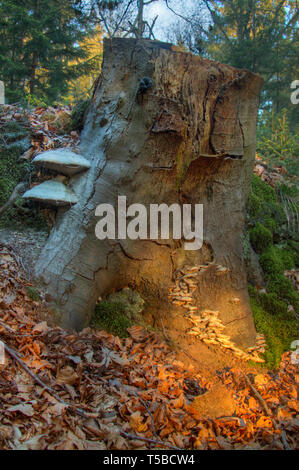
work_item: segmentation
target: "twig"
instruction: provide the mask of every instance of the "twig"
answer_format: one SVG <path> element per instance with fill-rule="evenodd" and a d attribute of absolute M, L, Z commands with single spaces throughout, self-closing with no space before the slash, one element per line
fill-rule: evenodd
<path fill-rule="evenodd" d="M 255 388 L 252 384 L 248 377 L 244 374 L 245 379 L 248 385 L 255 396 L 261 404 L 267 415 L 272 418 L 272 414 L 270 410 L 265 401 L 260 394 Z M 274 424 L 274 419 L 273 422 Z"/>
<path fill-rule="evenodd" d="M 247 376 L 247 375 L 243 374 L 248 385 L 255 396 L 261 404 L 266 413 L 271 419 L 273 423 L 274 429 L 279 430 L 280 429 L 270 410 L 265 401 L 260 394 L 255 388 Z M 281 437 L 283 444 L 285 450 L 291 450 L 291 448 L 288 443 L 287 440 L 285 431 L 281 430 Z"/>
<path fill-rule="evenodd" d="M 0 322 L 0 326 L 5 329 L 10 333 L 15 334 L 15 331 L 6 325 L 1 320 Z"/>
<path fill-rule="evenodd" d="M 146 410 L 150 417 L 151 421 L 151 425 L 153 434 L 158 438 L 158 436 L 155 428 L 154 419 L 152 414 L 146 402 L 136 393 L 136 396 L 141 402 L 144 406 Z"/>
<path fill-rule="evenodd" d="M 127 433 L 124 431 L 120 431 L 120 434 L 124 437 L 134 440 L 139 440 L 150 443 L 163 446 L 166 447 L 168 447 L 175 450 L 179 450 L 181 451 L 183 449 L 174 446 L 168 443 L 158 440 L 151 439 Z"/>
<path fill-rule="evenodd" d="M 90 416 L 82 410 L 66 402 L 55 392 L 46 384 L 33 372 L 30 369 L 19 357 L 17 352 L 13 349 L 9 347 L 2 341 L 5 349 L 10 356 L 27 372 L 30 377 L 42 387 L 48 391 L 55 399 L 61 403 L 80 416 L 86 418 L 90 418 Z"/>
<path fill-rule="evenodd" d="M 30 334 L 23 334 L 17 333 L 12 329 L 6 325 L 1 321 L 0 322 L 0 327 L 6 329 L 9 333 L 14 335 L 14 337 L 36 337 L 37 335 L 32 333 Z"/>
<path fill-rule="evenodd" d="M 292 450 L 287 441 L 286 434 L 284 430 L 282 430 L 281 433 L 281 438 L 284 446 L 286 450 Z"/>

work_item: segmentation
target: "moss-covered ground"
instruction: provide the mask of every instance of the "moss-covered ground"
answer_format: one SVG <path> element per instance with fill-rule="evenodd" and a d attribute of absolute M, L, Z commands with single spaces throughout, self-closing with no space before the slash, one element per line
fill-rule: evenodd
<path fill-rule="evenodd" d="M 8 200 L 16 185 L 21 182 L 29 183 L 34 174 L 35 170 L 32 164 L 25 160 L 20 159 L 21 155 L 30 147 L 30 129 L 25 116 L 18 121 L 9 121 L 5 124 L 1 123 L 0 136 L 0 207 Z M 46 219 L 40 215 L 36 206 L 24 201 L 20 196 L 15 202 L 0 218 L 0 228 L 14 226 L 35 228 L 39 230 L 48 230 Z"/>
<path fill-rule="evenodd" d="M 260 291 L 253 286 L 249 285 L 249 291 L 254 318 L 257 331 L 264 334 L 267 341 L 268 348 L 265 354 L 266 363 L 267 367 L 278 367 L 282 352 L 289 349 L 292 341 L 298 338 L 298 322 L 296 316 L 299 312 L 299 296 L 290 280 L 284 275 L 285 271 L 299 266 L 299 247 L 298 232 L 288 230 L 288 213 L 283 203 L 282 191 L 287 193 L 288 189 L 281 187 L 276 190 L 261 180 L 257 175 L 253 175 L 251 191 L 248 202 L 248 225 L 250 242 L 254 250 L 259 256 L 259 261 L 263 271 L 266 288 L 266 292 Z M 295 211 L 298 192 L 292 187 L 292 192 Z"/>

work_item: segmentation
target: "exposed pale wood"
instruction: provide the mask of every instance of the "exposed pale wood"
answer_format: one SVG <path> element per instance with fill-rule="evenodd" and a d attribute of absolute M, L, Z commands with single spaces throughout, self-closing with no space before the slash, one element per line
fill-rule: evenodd
<path fill-rule="evenodd" d="M 97 299 L 128 285 L 138 290 L 146 298 L 149 312 L 159 317 L 161 312 L 170 317 L 175 306 L 170 306 L 167 297 L 176 270 L 188 265 L 205 265 L 215 258 L 215 264 L 202 276 L 194 296 L 196 304 L 201 307 L 219 311 L 221 321 L 226 325 L 226 333 L 240 346 L 252 345 L 255 333 L 247 290 L 247 280 L 243 258 L 242 233 L 245 221 L 245 208 L 255 156 L 256 118 L 262 79 L 257 75 L 186 53 L 174 51 L 171 45 L 155 41 L 128 39 L 114 39 L 105 41 L 102 74 L 97 84 L 82 135 L 80 153 L 91 162 L 90 171 L 72 178 L 71 184 L 79 199 L 78 203 L 68 211 L 59 210 L 56 223 L 34 271 L 53 300 L 53 308 L 63 326 L 79 329 L 88 323 Z M 98 241 L 95 236 L 95 207 L 101 203 L 109 203 L 117 207 L 117 195 L 126 195 L 128 204 L 141 203 L 147 207 L 152 203 L 204 204 L 204 245 L 201 251 L 184 251 L 183 241 L 171 240 L 133 240 Z M 145 77 L 152 79 L 152 86 L 142 96 L 138 95 L 139 83 Z M 217 264 L 227 268 L 222 276 L 217 276 Z M 232 305 L 231 298 L 240 298 L 238 305 Z"/>

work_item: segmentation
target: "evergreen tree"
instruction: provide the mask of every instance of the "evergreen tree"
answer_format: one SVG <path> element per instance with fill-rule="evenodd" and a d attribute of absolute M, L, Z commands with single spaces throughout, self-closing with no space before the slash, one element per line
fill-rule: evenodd
<path fill-rule="evenodd" d="M 263 76 L 265 80 L 265 101 L 271 101 L 278 111 L 285 103 L 284 88 L 288 88 L 287 99 L 289 100 L 289 89 L 291 81 L 291 70 L 298 69 L 298 32 L 296 28 L 296 22 L 299 17 L 299 13 L 294 0 L 283 1 L 279 0 L 222 0 L 214 1 L 206 0 L 205 2 L 211 14 L 213 24 L 209 31 L 207 41 L 212 45 L 207 47 L 207 51 L 217 59 L 238 67 L 246 68 Z"/>
<path fill-rule="evenodd" d="M 0 75 L 6 84 L 6 92 L 10 101 L 18 100 L 26 94 L 35 95 L 47 102 L 58 100 L 67 92 L 68 81 L 88 72 L 96 65 L 90 60 L 86 62 L 81 59 L 88 58 L 87 50 L 79 46 L 87 35 L 91 34 L 91 27 L 88 18 L 79 2 L 71 0 L 2 0 L 0 4 Z"/>
<path fill-rule="evenodd" d="M 299 15 L 297 0 L 195 0 L 193 12 L 186 12 L 179 16 L 185 20 L 183 28 L 181 20 L 176 36 L 177 42 L 183 42 L 195 52 L 210 58 L 241 68 L 245 68 L 260 74 L 264 79 L 264 84 L 262 96 L 262 106 L 268 110 L 272 109 L 276 112 L 281 112 L 283 108 L 287 108 L 291 123 L 295 123 L 298 106 L 292 105 L 290 101 L 290 86 L 292 81 L 298 79 L 299 69 L 298 31 L 297 26 Z M 166 0 L 166 4 L 170 6 L 170 0 Z M 208 11 L 210 18 L 205 17 Z"/>
<path fill-rule="evenodd" d="M 273 109 L 278 112 L 287 107 L 291 114 L 296 112 L 290 101 L 290 83 L 298 77 L 298 31 L 296 26 L 299 15 L 299 11 L 297 7 L 297 1 L 293 0 L 204 0 L 212 18 L 212 24 L 206 37 L 206 46 L 207 54 L 216 59 L 234 66 L 248 69 L 263 76 L 265 82 L 262 96 L 264 107 Z"/>

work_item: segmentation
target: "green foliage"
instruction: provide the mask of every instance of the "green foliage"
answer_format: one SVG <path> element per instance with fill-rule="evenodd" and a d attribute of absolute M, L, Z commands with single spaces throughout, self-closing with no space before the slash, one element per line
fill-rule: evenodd
<path fill-rule="evenodd" d="M 47 104 L 43 99 L 43 98 L 37 96 L 29 93 L 27 93 L 26 96 L 26 104 L 30 105 L 28 106 L 30 107 L 34 107 L 47 108 Z"/>
<path fill-rule="evenodd" d="M 29 142 L 26 138 L 30 135 L 26 127 L 26 121 L 19 122 L 9 122 L 1 127 L 0 132 L 0 206 L 4 204 L 9 197 L 15 187 L 18 183 L 27 179 L 30 172 L 30 163 L 22 161 L 19 160 L 20 155 L 26 150 L 26 142 L 29 148 Z"/>
<path fill-rule="evenodd" d="M 256 296 L 251 296 L 251 306 L 257 331 L 264 334 L 267 344 L 267 348 L 265 354 L 266 366 L 272 368 L 278 367 L 280 363 L 282 353 L 288 350 L 292 341 L 297 338 L 298 323 L 296 321 L 292 316 L 286 314 L 285 309 L 280 311 L 277 303 L 275 304 L 274 298 L 268 298 L 266 302 L 263 298 L 262 303 L 272 310 L 271 313 L 264 309 L 259 299 L 257 300 L 258 295 L 256 292 Z M 276 310 L 273 312 L 273 308 Z"/>
<path fill-rule="evenodd" d="M 255 173 L 252 178 L 251 192 L 250 193 L 247 206 L 248 220 L 248 226 L 251 227 L 259 222 L 272 233 L 276 233 L 278 226 L 281 226 L 286 223 L 286 217 L 283 209 L 278 200 L 275 190 L 270 186 L 264 182 Z"/>
<path fill-rule="evenodd" d="M 265 277 L 267 293 L 260 293 L 250 284 L 248 290 L 257 331 L 264 334 L 267 342 L 267 347 L 265 358 L 267 367 L 278 367 L 282 353 L 289 349 L 291 343 L 296 337 L 298 329 L 298 323 L 293 313 L 287 311 L 290 304 L 299 312 L 299 297 L 295 290 L 291 281 L 283 275 L 285 270 L 293 268 L 299 260 L 299 243 L 294 240 L 288 238 L 287 222 L 282 203 L 282 198 L 279 191 L 275 191 L 272 187 L 263 182 L 258 176 L 253 175 L 251 192 L 248 204 L 248 226 L 252 227 L 250 231 L 250 240 L 256 252 L 260 253 L 259 260 Z M 281 187 L 282 191 L 293 197 L 296 192 L 295 188 Z"/>
<path fill-rule="evenodd" d="M 127 332 L 127 328 L 131 327 L 131 323 L 125 312 L 125 308 L 121 302 L 101 301 L 96 307 L 95 313 L 91 323 L 91 326 L 95 328 L 100 329 L 107 331 L 115 336 L 124 337 L 128 336 Z"/>
<path fill-rule="evenodd" d="M 261 179 L 258 175 L 254 174 L 252 177 L 252 191 L 254 195 L 258 197 L 258 198 L 262 203 L 267 202 L 265 203 L 275 204 L 277 203 L 277 199 L 275 191 L 271 186 L 267 184 L 263 181 Z"/>
<path fill-rule="evenodd" d="M 260 264 L 265 274 L 265 278 L 267 283 L 267 288 L 269 292 L 275 294 L 280 299 L 292 305 L 296 311 L 299 311 L 299 295 L 297 294 L 291 281 L 283 275 L 285 270 L 294 268 L 295 264 L 293 254 L 289 249 L 283 249 L 276 246 L 270 246 L 260 257 Z"/>
<path fill-rule="evenodd" d="M 52 104 L 57 100 L 61 100 L 68 90 L 68 82 L 90 72 L 94 67 L 94 63 L 88 59 L 88 54 L 84 47 L 78 46 L 86 37 L 92 33 L 90 19 L 81 2 L 73 0 L 2 0 L 0 4 L 0 77 L 6 84 L 6 96 L 9 102 L 21 101 L 28 93 L 29 102 L 33 104 L 39 103 Z"/>
<path fill-rule="evenodd" d="M 299 177 L 299 168 L 298 164 L 299 144 L 298 133 L 291 131 L 287 116 L 287 110 L 284 109 L 278 113 L 264 111 L 259 121 L 257 149 L 259 155 L 271 166 L 276 166 L 285 168 L 289 177 Z"/>
<path fill-rule="evenodd" d="M 263 270 L 266 275 L 271 276 L 275 273 L 282 274 L 285 270 L 294 268 L 294 260 L 292 254 L 289 250 L 282 249 L 276 246 L 270 246 L 260 257 L 260 263 Z"/>
<path fill-rule="evenodd" d="M 284 107 L 288 108 L 288 113 L 294 124 L 298 121 L 298 107 L 291 104 L 290 97 L 290 82 L 297 76 L 299 51 L 298 50 L 298 29 L 296 25 L 298 18 L 298 7 L 293 0 L 282 2 L 278 0 L 252 0 L 248 1 L 242 0 L 219 0 L 208 2 L 212 21 L 207 33 L 203 35 L 199 29 L 198 34 L 204 38 L 207 56 L 236 67 L 248 69 L 261 75 L 265 79 L 261 99 L 263 107 L 280 112 Z"/>
<path fill-rule="evenodd" d="M 299 242 L 298 242 L 294 240 L 287 240 L 287 249 L 291 251 L 293 258 L 296 269 L 297 268 L 299 267 Z"/>
<path fill-rule="evenodd" d="M 2 125 L 0 131 L 0 207 L 7 201 L 17 184 L 21 182 L 28 183 L 35 171 L 35 167 L 30 163 L 19 158 L 30 146 L 30 136 L 28 128 L 28 124 L 24 116 L 23 120 L 8 122 Z M 0 227 L 17 226 L 23 227 L 26 226 L 44 230 L 48 230 L 47 222 L 39 213 L 35 206 L 25 201 L 19 197 L 15 202 L 0 218 Z"/>
<path fill-rule="evenodd" d="M 297 312 L 299 312 L 299 296 L 296 292 L 291 281 L 282 274 L 273 273 L 272 275 L 268 277 L 267 284 L 267 288 L 269 292 L 276 293 L 278 297 L 286 301 L 294 307 Z"/>
<path fill-rule="evenodd" d="M 249 233 L 250 241 L 252 245 L 252 246 L 257 253 L 261 253 L 271 245 L 273 241 L 273 239 L 271 231 L 258 222 L 255 227 L 250 230 Z"/>
<path fill-rule="evenodd" d="M 288 314 L 288 307 L 287 303 L 279 299 L 277 295 L 273 293 L 264 293 L 260 294 L 259 299 L 260 303 L 264 310 L 273 315 L 282 315 L 287 316 Z"/>
<path fill-rule="evenodd" d="M 264 273 L 268 291 L 276 295 L 280 299 L 292 305 L 299 312 L 299 297 L 295 290 L 291 281 L 284 276 L 284 271 L 295 267 L 295 262 L 298 261 L 298 247 L 294 250 L 294 243 L 282 243 L 283 246 L 273 245 L 273 234 L 275 231 L 278 235 L 284 233 L 281 228 L 285 222 L 285 218 L 282 214 L 282 209 L 278 202 L 278 198 L 273 188 L 268 185 L 255 175 L 254 175 L 252 183 L 251 197 L 248 205 L 249 219 L 248 225 L 255 225 L 249 231 L 250 241 L 255 251 L 260 254 L 259 260 Z M 258 222 L 256 223 L 257 219 L 264 223 Z"/>
<path fill-rule="evenodd" d="M 72 112 L 71 119 L 70 130 L 76 130 L 80 131 L 83 129 L 87 110 L 90 104 L 90 100 L 86 100 L 80 100 L 74 107 Z"/>
<path fill-rule="evenodd" d="M 35 301 L 39 301 L 40 299 L 40 295 L 39 291 L 36 287 L 30 286 L 26 288 L 26 294 L 31 300 Z"/>

